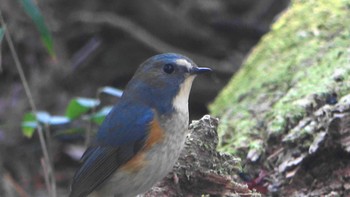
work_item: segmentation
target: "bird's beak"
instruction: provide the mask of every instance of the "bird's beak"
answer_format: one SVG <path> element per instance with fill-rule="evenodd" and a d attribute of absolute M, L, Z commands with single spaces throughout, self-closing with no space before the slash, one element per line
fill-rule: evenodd
<path fill-rule="evenodd" d="M 211 72 L 212 70 L 212 69 L 204 67 L 192 67 L 189 72 L 191 75 L 195 75 L 204 73 Z"/>

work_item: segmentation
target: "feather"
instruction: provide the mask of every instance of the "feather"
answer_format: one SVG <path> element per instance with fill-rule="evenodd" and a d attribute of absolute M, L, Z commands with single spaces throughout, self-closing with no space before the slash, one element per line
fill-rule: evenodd
<path fill-rule="evenodd" d="M 146 141 L 149 144 L 155 143 L 158 138 L 162 136 L 158 123 L 153 123 L 155 115 L 152 109 L 141 104 L 133 103 L 119 103 L 114 107 L 101 126 L 98 132 L 96 140 L 93 146 L 89 147 L 84 154 L 81 159 L 83 163 L 74 176 L 71 190 L 70 197 L 81 197 L 86 196 L 94 190 L 101 186 L 116 170 L 122 166 L 131 170 L 137 170 L 142 162 L 143 158 L 141 150 L 146 147 Z M 148 136 L 153 133 L 151 142 Z M 150 132 L 151 128 L 155 132 Z"/>

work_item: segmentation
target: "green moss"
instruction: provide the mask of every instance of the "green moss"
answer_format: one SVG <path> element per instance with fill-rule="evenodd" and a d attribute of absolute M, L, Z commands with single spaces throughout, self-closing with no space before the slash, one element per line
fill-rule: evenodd
<path fill-rule="evenodd" d="M 222 147 L 227 151 L 232 152 L 236 149 L 247 145 L 259 132 L 261 137 L 268 133 L 280 133 L 288 127 L 296 123 L 306 114 L 305 106 L 300 105 L 298 101 L 314 94 L 335 93 L 340 97 L 350 91 L 349 81 L 350 77 L 349 49 L 350 43 L 350 1 L 340 0 L 294 0 L 289 8 L 273 26 L 271 32 L 264 36 L 245 62 L 240 71 L 236 74 L 210 107 L 212 114 L 221 117 L 219 132 L 222 139 Z M 334 72 L 340 68 L 344 70 L 342 81 L 335 81 L 333 77 Z"/>

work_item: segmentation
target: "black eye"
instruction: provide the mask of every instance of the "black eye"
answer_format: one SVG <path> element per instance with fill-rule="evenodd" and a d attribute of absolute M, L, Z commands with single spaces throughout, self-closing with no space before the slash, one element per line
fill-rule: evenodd
<path fill-rule="evenodd" d="M 176 67 L 172 64 L 165 64 L 163 67 L 163 71 L 168 74 L 170 74 L 174 72 L 175 68 Z"/>

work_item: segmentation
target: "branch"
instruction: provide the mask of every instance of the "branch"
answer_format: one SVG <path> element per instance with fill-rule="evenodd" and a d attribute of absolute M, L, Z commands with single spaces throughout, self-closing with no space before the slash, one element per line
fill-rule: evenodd
<path fill-rule="evenodd" d="M 113 13 L 106 13 L 108 12 L 100 13 L 92 13 L 84 11 L 79 11 L 71 17 L 71 20 L 80 22 L 89 23 L 102 24 L 106 24 L 112 27 L 120 29 L 125 32 L 126 32 L 130 35 L 144 44 L 150 48 L 160 53 L 169 52 L 173 52 L 187 55 L 191 57 L 197 61 L 197 62 L 204 63 L 207 65 L 217 65 L 220 63 L 216 60 L 197 54 L 192 53 L 168 44 L 160 40 L 143 28 L 126 18 Z"/>

